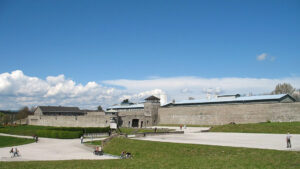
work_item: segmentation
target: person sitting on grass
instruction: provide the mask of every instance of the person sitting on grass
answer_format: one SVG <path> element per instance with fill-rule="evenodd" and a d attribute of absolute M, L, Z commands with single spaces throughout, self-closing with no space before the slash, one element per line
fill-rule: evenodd
<path fill-rule="evenodd" d="M 121 156 L 120 155 L 121 159 L 124 159 L 126 156 L 126 151 L 122 151 Z"/>
<path fill-rule="evenodd" d="M 96 146 L 96 150 L 94 152 L 95 155 L 103 155 L 102 147 L 100 146 Z"/>
<path fill-rule="evenodd" d="M 126 154 L 126 158 L 131 158 L 132 157 L 130 152 L 127 152 Z"/>

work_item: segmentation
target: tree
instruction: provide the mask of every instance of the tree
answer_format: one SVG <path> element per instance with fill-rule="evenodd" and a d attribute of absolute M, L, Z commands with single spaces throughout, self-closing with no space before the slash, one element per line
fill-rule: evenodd
<path fill-rule="evenodd" d="M 129 103 L 129 99 L 125 99 L 120 103 L 123 104 L 128 104 Z"/>
<path fill-rule="evenodd" d="M 293 88 L 291 84 L 287 83 L 282 83 L 284 84 L 277 84 L 274 91 L 271 92 L 271 94 L 288 94 L 293 95 L 293 94 L 295 90 L 295 88 Z"/>
<path fill-rule="evenodd" d="M 192 97 L 188 97 L 188 100 L 194 100 L 196 99 Z"/>
<path fill-rule="evenodd" d="M 27 106 L 25 107 L 24 107 L 21 109 L 19 111 L 16 116 L 16 119 L 14 120 L 18 120 L 23 119 L 28 117 L 28 115 L 32 115 L 33 114 L 29 109 Z"/>
<path fill-rule="evenodd" d="M 295 98 L 296 101 L 300 101 L 300 89 L 296 90 L 291 84 L 287 83 L 282 83 L 284 84 L 280 84 L 276 85 L 275 90 L 270 93 L 273 94 L 288 94 L 292 96 L 294 98 Z"/>
<path fill-rule="evenodd" d="M 97 108 L 98 111 L 103 111 L 103 109 L 100 104 Z"/>
<path fill-rule="evenodd" d="M 11 118 L 10 117 L 9 115 L 4 113 L 0 112 L 0 124 L 8 124 L 9 123 Z"/>

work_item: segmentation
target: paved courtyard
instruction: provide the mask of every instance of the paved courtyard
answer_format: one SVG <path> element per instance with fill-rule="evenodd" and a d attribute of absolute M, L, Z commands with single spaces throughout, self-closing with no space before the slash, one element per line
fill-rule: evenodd
<path fill-rule="evenodd" d="M 9 152 L 12 147 L 0 148 L 0 161 L 36 161 L 57 160 L 90 159 L 96 160 L 109 159 L 118 159 L 117 157 L 108 155 L 99 156 L 93 155 L 93 149 L 86 146 L 80 143 L 80 139 L 57 139 L 43 138 L 39 138 L 39 143 L 33 143 L 24 145 L 16 146 L 20 151 L 21 157 L 12 158 Z M 33 137 L 20 136 L 19 137 L 31 138 Z M 0 134 L 1 135 L 7 135 L 5 134 Z"/>
<path fill-rule="evenodd" d="M 268 149 L 292 151 L 300 151 L 300 134 L 292 134 L 292 149 L 286 149 L 286 134 L 266 134 L 244 133 L 229 133 L 207 132 L 200 132 L 209 128 L 197 127 L 189 127 L 185 129 L 181 129 L 186 132 L 183 134 L 160 135 L 135 138 L 133 139 L 165 142 L 194 144 L 213 145 L 237 147 Z M 60 139 L 40 138 L 38 143 L 34 143 L 18 146 L 14 146 L 20 150 L 21 157 L 11 158 L 9 151 L 10 151 L 11 147 L 0 148 L 0 161 L 36 161 L 59 160 L 70 160 L 89 159 L 93 160 L 114 159 L 118 159 L 118 157 L 109 155 L 97 156 L 92 153 L 93 149 L 86 146 L 80 143 L 80 139 Z M 180 130 L 179 127 L 168 127 L 176 130 Z M 17 137 L 32 138 L 25 136 L 14 136 Z M 0 133 L 0 135 L 9 135 Z"/>
<path fill-rule="evenodd" d="M 300 151 L 300 134 L 292 134 L 291 143 L 292 141 L 292 148 L 287 150 L 286 145 L 286 134 L 267 134 L 245 133 L 232 133 L 210 132 L 199 132 L 202 130 L 207 130 L 207 128 L 199 127 L 188 127 L 185 129 L 181 129 L 186 132 L 183 134 L 162 135 L 142 137 L 140 138 L 134 138 L 140 140 L 144 140 L 164 142 L 182 143 L 193 144 L 216 145 L 222 146 L 241 147 L 254 148 L 267 149 L 295 151 Z M 174 129 L 179 130 L 179 127 L 173 127 Z M 156 126 L 159 128 L 161 126 Z"/>

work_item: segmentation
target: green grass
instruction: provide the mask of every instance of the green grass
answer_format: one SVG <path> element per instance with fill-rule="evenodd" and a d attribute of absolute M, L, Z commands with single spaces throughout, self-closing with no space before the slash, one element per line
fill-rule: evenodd
<path fill-rule="evenodd" d="M 78 138 L 85 132 L 89 133 L 98 132 L 108 132 L 109 128 L 108 127 L 102 128 L 89 128 L 69 127 L 61 127 L 41 126 L 21 125 L 17 126 L 12 126 L 0 127 L 0 133 L 4 133 L 18 135 L 24 135 L 29 136 L 38 135 L 39 137 L 56 138 L 67 139 Z"/>
<path fill-rule="evenodd" d="M 84 144 L 97 145 L 102 145 L 102 141 L 100 140 L 96 140 L 98 141 L 89 141 L 84 143 Z"/>
<path fill-rule="evenodd" d="M 35 141 L 33 139 L 19 138 L 7 136 L 0 136 L 0 147 L 7 147 L 20 145 L 32 143 Z"/>
<path fill-rule="evenodd" d="M 32 169 L 41 168 L 52 169 L 79 168 L 83 169 L 98 168 L 118 168 L 116 169 L 125 168 L 175 168 L 222 168 L 260 168 L 264 169 L 273 168 L 286 168 L 291 169 L 300 167 L 300 152 L 253 149 L 213 146 L 186 144 L 168 143 L 133 140 L 122 138 L 115 138 L 104 147 L 104 152 L 107 153 L 118 155 L 123 151 L 130 151 L 133 155 L 133 159 L 113 160 L 75 160 L 65 161 L 31 162 L 0 162 L 0 168 L 6 169 L 17 168 Z"/>
<path fill-rule="evenodd" d="M 143 133 L 154 132 L 154 129 L 142 128 L 120 128 L 121 132 L 121 133 L 130 134 Z M 167 129 L 157 129 L 157 132 L 166 132 L 171 131 L 173 130 Z"/>
<path fill-rule="evenodd" d="M 227 125 L 213 126 L 213 128 L 209 131 L 214 132 L 232 132 L 251 133 L 272 133 L 283 134 L 289 132 L 295 134 L 300 134 L 300 122 L 267 122 L 263 123 L 243 124 L 229 124 Z"/>

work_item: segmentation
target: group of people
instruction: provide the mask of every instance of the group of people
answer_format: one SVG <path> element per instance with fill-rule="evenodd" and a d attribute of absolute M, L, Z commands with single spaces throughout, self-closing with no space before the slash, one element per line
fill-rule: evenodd
<path fill-rule="evenodd" d="M 20 155 L 20 153 L 18 149 L 16 147 L 15 149 L 13 148 L 10 150 L 11 158 L 15 157 L 19 157 Z"/>
<path fill-rule="evenodd" d="M 94 152 L 95 155 L 103 155 L 103 151 L 101 146 L 97 146 L 95 151 Z"/>
<path fill-rule="evenodd" d="M 130 152 L 123 151 L 124 152 L 122 152 L 120 157 L 122 158 L 120 159 L 125 159 L 133 157 L 132 156 Z"/>

